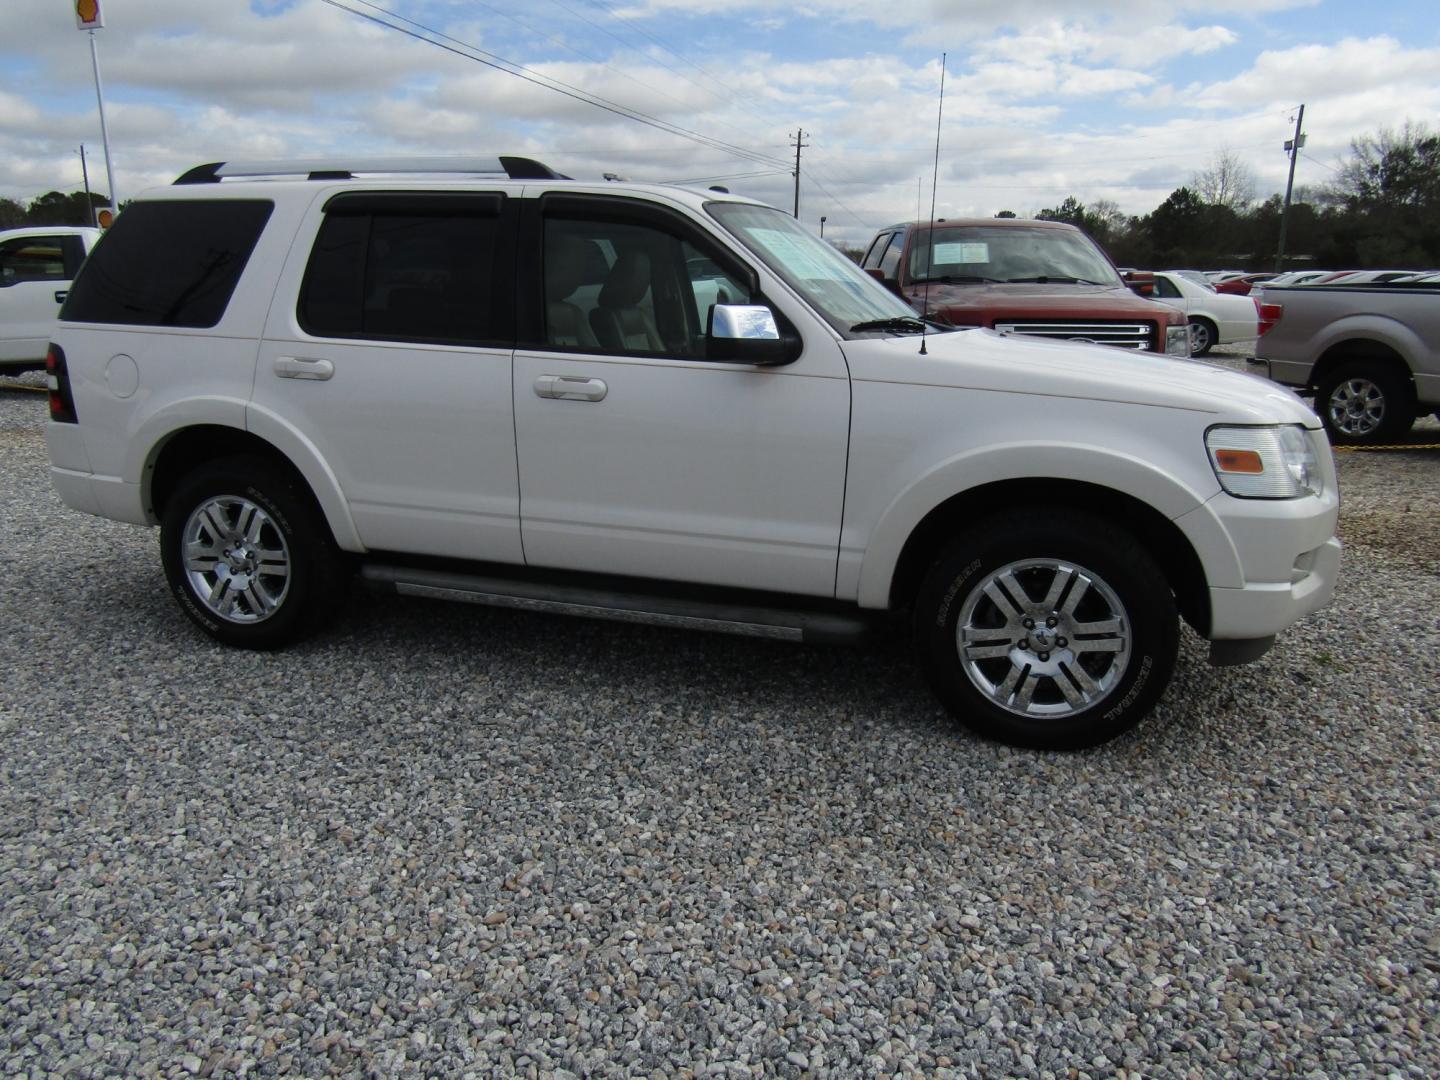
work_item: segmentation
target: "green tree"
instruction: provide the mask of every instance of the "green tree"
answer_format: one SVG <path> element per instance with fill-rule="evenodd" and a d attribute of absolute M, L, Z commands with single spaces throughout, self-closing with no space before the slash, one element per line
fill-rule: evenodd
<path fill-rule="evenodd" d="M 88 206 L 84 192 L 73 192 L 67 195 L 57 191 L 52 191 L 36 198 L 30 203 L 27 218 L 28 223 L 34 225 L 91 225 L 94 219 L 91 207 L 106 207 L 110 205 L 108 198 L 94 193 L 90 194 Z"/>
<path fill-rule="evenodd" d="M 1332 191 L 1344 211 L 1344 220 L 1336 231 L 1336 247 L 1354 255 L 1356 266 L 1422 266 L 1440 264 L 1440 137 L 1423 125 L 1407 122 L 1398 133 L 1385 128 L 1377 135 L 1360 137 L 1351 142 L 1351 158 L 1343 164 Z"/>
<path fill-rule="evenodd" d="M 27 223 L 27 211 L 24 205 L 17 200 L 7 197 L 0 197 L 0 228 L 11 228 L 21 226 Z"/>
<path fill-rule="evenodd" d="M 1153 259 L 1170 265 L 1185 265 L 1196 243 L 1204 216 L 1205 205 L 1198 195 L 1187 187 L 1181 187 L 1172 192 L 1170 196 L 1147 217 L 1145 226 L 1153 245 Z"/>

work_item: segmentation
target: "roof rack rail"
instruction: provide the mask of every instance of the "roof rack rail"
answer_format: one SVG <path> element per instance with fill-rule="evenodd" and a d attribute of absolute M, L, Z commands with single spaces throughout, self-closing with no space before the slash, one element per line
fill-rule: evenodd
<path fill-rule="evenodd" d="M 493 158 L 427 157 L 408 158 L 322 159 L 215 162 L 197 166 L 187 171 L 172 182 L 176 185 L 215 183 L 227 178 L 282 177 L 304 176 L 308 180 L 334 180 L 351 179 L 358 173 L 395 174 L 458 174 L 500 176 L 520 180 L 572 179 L 531 158 L 501 155 Z"/>

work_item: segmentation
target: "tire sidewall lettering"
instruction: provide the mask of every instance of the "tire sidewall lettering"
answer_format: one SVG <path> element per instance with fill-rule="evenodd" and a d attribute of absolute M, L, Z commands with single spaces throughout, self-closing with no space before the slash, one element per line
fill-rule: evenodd
<path fill-rule="evenodd" d="M 1117 718 L 1126 712 L 1140 694 L 1147 683 L 1153 664 L 1151 656 L 1147 654 L 1140 659 L 1140 663 L 1136 666 L 1134 680 L 1131 686 L 1121 700 L 1103 715 L 1108 722 Z"/>
<path fill-rule="evenodd" d="M 941 629 L 945 629 L 949 621 L 950 612 L 956 597 L 965 587 L 970 579 L 982 567 L 982 559 L 976 558 L 960 571 L 946 591 L 938 607 L 935 619 L 935 625 Z"/>

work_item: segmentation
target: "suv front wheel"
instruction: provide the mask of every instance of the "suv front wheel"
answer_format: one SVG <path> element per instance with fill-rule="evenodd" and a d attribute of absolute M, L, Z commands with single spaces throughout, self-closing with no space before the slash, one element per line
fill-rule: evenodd
<path fill-rule="evenodd" d="M 1150 710 L 1170 680 L 1178 649 L 1178 614 L 1169 585 L 1149 554 L 1130 534 L 1087 512 L 1064 510 L 1044 513 L 1017 511 L 986 518 L 957 539 L 936 560 L 921 585 L 914 615 L 920 659 L 939 698 L 954 715 L 977 732 L 1010 744 L 1047 749 L 1077 749 L 1101 744 L 1134 726 Z"/>
<path fill-rule="evenodd" d="M 260 650 L 278 648 L 306 634 L 338 606 L 343 586 L 341 559 L 323 519 L 299 482 L 261 458 L 235 457 L 203 465 L 182 481 L 166 505 L 161 528 L 161 556 L 169 585 L 183 611 L 209 635 L 226 644 Z"/>

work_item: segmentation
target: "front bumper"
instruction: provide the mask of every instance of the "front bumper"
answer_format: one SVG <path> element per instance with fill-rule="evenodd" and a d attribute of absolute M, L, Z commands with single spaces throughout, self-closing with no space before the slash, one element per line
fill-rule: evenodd
<path fill-rule="evenodd" d="M 1210 588 L 1211 628 L 1208 636 L 1213 640 L 1249 640 L 1271 637 L 1300 619 L 1326 605 L 1332 598 L 1337 584 L 1342 546 L 1338 538 L 1332 536 L 1320 545 L 1296 558 L 1289 583 L 1248 582 L 1237 588 Z"/>

